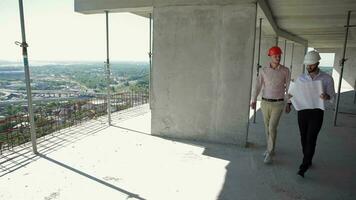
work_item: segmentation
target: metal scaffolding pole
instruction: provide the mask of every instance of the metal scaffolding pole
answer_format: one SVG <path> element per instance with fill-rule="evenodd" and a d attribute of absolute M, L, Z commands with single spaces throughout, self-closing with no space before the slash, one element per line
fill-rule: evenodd
<path fill-rule="evenodd" d="M 252 86 L 253 80 L 254 74 L 253 76 L 254 67 L 254 63 L 255 55 L 254 57 L 256 42 L 256 35 L 257 31 L 255 27 L 253 34 L 253 45 L 252 52 L 251 52 L 253 56 L 251 68 L 250 86 L 250 97 L 251 95 L 251 91 L 253 90 Z M 248 114 L 247 113 L 246 129 L 245 144 L 245 148 L 248 148 L 249 146 L 248 138 L 249 138 L 250 119 L 250 102 L 249 100 L 249 104 L 248 108 L 246 107 L 247 110 L 246 110 Z M 257 22 L 257 9 L 258 7 L 256 2 L 255 7 L 255 26 Z M 261 28 L 261 20 L 260 22 L 260 30 Z M 256 115 L 255 113 L 254 115 Z"/>
<path fill-rule="evenodd" d="M 355 79 L 354 88 L 354 99 L 353 103 L 356 104 L 356 81 Z"/>
<path fill-rule="evenodd" d="M 348 36 L 350 25 L 350 23 L 351 11 L 348 11 L 347 17 L 346 30 L 344 44 L 343 50 L 343 54 L 341 62 L 341 67 L 339 79 L 338 89 L 337 93 L 337 97 L 335 106 L 334 119 L 334 126 L 338 125 L 337 124 L 337 119 L 339 106 L 340 98 L 340 93 L 342 81 L 344 66 L 346 59 L 345 60 L 346 51 Z"/>
<path fill-rule="evenodd" d="M 293 66 L 294 52 L 294 43 L 292 43 L 291 57 L 290 70 L 290 74 L 291 76 L 293 71 L 292 70 Z"/>
<path fill-rule="evenodd" d="M 30 76 L 28 59 L 28 55 L 27 50 L 28 44 L 26 43 L 25 24 L 24 20 L 23 1 L 19 0 L 19 7 L 20 15 L 21 27 L 22 39 L 22 43 L 16 42 L 16 44 L 20 45 L 22 48 L 23 59 L 24 65 L 25 77 L 27 96 L 28 110 L 30 125 L 31 140 L 32 144 L 33 152 L 38 155 L 37 147 L 36 136 L 36 131 L 34 119 L 34 114 L 32 100 L 32 95 L 30 81 Z"/>
<path fill-rule="evenodd" d="M 262 26 L 262 18 L 260 18 L 259 21 L 259 40 L 257 54 L 257 78 L 259 75 L 259 69 L 261 68 L 260 61 L 260 56 L 261 46 L 261 42 Z M 256 107 L 254 110 L 253 117 L 254 115 L 253 119 L 253 123 L 256 123 Z"/>
<path fill-rule="evenodd" d="M 106 76 L 107 82 L 107 104 L 108 122 L 109 126 L 111 126 L 111 99 L 110 82 L 110 76 L 111 72 L 110 69 L 109 52 L 109 24 L 108 11 L 105 11 L 106 17 L 106 49 L 107 53 L 106 64 L 106 72 L 107 78 Z"/>
<path fill-rule="evenodd" d="M 304 53 L 305 56 L 308 51 L 308 46 L 305 46 Z M 305 72 L 305 68 L 304 61 L 302 67 L 303 67 L 302 71 L 303 75 Z"/>
<path fill-rule="evenodd" d="M 284 52 L 283 61 L 283 65 L 285 66 L 286 55 L 287 41 L 286 39 L 284 42 L 284 50 L 283 54 Z"/>
<path fill-rule="evenodd" d="M 149 107 L 151 110 L 151 102 L 152 96 L 151 98 L 152 90 L 151 92 L 152 88 L 152 34 L 153 36 L 152 31 L 152 13 L 150 13 L 149 16 L 149 54 L 148 52 L 149 58 L 149 70 L 150 68 L 149 73 Z"/>

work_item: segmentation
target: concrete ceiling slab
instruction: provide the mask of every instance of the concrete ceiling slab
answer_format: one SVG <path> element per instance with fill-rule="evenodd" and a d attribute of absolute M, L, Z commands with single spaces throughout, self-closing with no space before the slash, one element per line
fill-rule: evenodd
<path fill-rule="evenodd" d="M 351 17 L 351 24 L 356 25 L 356 0 L 255 0 L 259 4 L 257 19 L 263 18 L 262 28 L 264 35 L 273 36 L 277 35 L 281 38 L 296 42 L 316 48 L 339 48 L 343 46 L 345 35 L 345 29 L 347 14 L 348 10 L 353 10 Z M 243 3 L 252 2 L 252 0 L 160 0 L 136 0 L 138 1 L 126 0 L 117 1 L 111 0 L 104 0 L 100 1 L 94 0 L 74 0 L 75 4 L 75 11 L 88 14 L 104 12 L 105 9 L 111 12 L 131 12 L 141 16 L 148 17 L 148 13 L 152 11 L 153 7 L 158 6 L 183 5 L 204 5 L 215 4 L 226 5 L 236 3 Z M 350 29 L 348 44 L 349 47 L 356 47 L 356 27 Z M 257 20 L 257 28 L 259 21 Z"/>
<path fill-rule="evenodd" d="M 296 35 L 308 41 L 309 47 L 322 48 L 338 48 L 343 46 L 345 35 L 345 28 L 347 17 L 347 11 L 352 10 L 350 23 L 356 25 L 356 0 L 274 0 L 267 0 L 268 3 L 273 14 L 275 21 L 279 28 L 280 28 Z M 356 27 L 350 29 L 350 32 L 348 40 L 348 46 L 356 47 Z"/>

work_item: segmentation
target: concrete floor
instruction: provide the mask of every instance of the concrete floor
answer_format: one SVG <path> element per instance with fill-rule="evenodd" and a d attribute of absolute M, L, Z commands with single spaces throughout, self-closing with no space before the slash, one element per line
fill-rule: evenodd
<path fill-rule="evenodd" d="M 339 127 L 332 127 L 332 110 L 326 110 L 324 125 L 319 136 L 318 144 L 313 166 L 306 174 L 304 179 L 297 176 L 296 172 L 301 160 L 301 152 L 295 112 L 283 116 L 279 128 L 276 157 L 272 165 L 264 165 L 262 153 L 265 148 L 263 125 L 260 112 L 257 112 L 257 123 L 250 126 L 249 149 L 236 146 L 194 142 L 159 138 L 150 135 L 150 113 L 147 105 L 122 112 L 113 114 L 114 127 L 106 127 L 104 117 L 66 129 L 40 140 L 38 146 L 40 156 L 33 156 L 29 144 L 5 153 L 0 159 L 0 200 L 25 200 L 90 199 L 121 199 L 186 200 L 190 199 L 209 200 L 217 199 L 226 200 L 315 200 L 351 200 L 356 199 L 356 106 L 351 103 L 353 94 L 349 93 L 343 100 L 340 111 L 345 113 L 339 115 Z"/>

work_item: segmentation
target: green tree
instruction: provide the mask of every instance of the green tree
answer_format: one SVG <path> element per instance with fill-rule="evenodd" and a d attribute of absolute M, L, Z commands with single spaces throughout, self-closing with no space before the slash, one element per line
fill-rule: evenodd
<path fill-rule="evenodd" d="M 15 105 L 9 105 L 5 107 L 5 115 L 11 115 L 9 116 L 14 115 L 15 115 L 19 114 L 22 110 L 21 106 Z"/>

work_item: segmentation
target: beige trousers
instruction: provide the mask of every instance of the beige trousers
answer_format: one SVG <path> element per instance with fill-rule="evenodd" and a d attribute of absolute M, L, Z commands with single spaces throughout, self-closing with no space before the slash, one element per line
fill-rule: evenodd
<path fill-rule="evenodd" d="M 284 102 L 282 101 L 274 102 L 270 102 L 262 100 L 261 104 L 261 108 L 264 120 L 266 136 L 267 144 L 267 150 L 269 153 L 273 153 L 275 149 L 275 144 L 277 136 L 277 128 L 279 121 L 284 109 Z"/>

